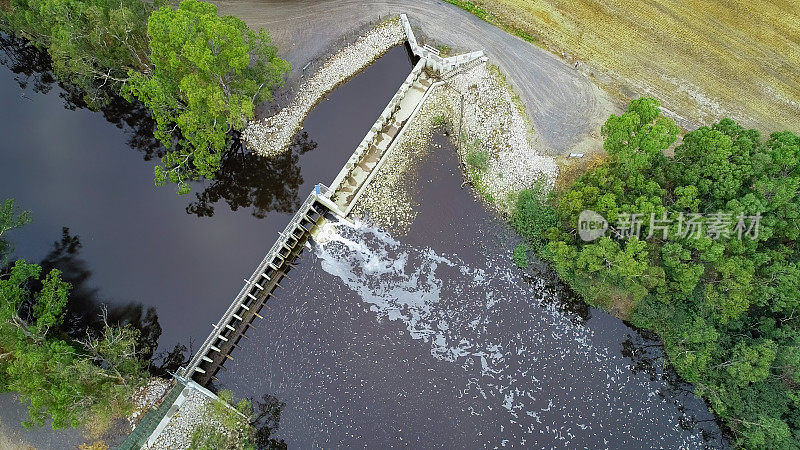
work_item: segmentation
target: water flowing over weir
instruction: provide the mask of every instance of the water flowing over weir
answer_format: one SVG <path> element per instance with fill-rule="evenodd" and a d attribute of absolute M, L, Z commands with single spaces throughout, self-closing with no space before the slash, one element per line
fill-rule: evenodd
<path fill-rule="evenodd" d="M 632 373 L 630 363 L 598 342 L 592 329 L 572 321 L 559 310 L 552 297 L 556 294 L 540 279 L 530 284 L 508 267 L 488 258 L 483 267 L 472 267 L 454 255 L 440 255 L 429 249 L 405 245 L 378 229 L 340 223 L 328 242 L 317 246 L 315 251 L 323 270 L 337 278 L 366 303 L 377 321 L 396 321 L 406 329 L 408 337 L 425 343 L 434 359 L 451 363 L 453 371 L 462 371 L 468 381 L 462 386 L 456 386 L 459 395 L 470 399 L 469 414 L 480 417 L 487 414 L 498 419 L 496 435 L 485 444 L 549 445 L 562 443 L 570 446 L 592 442 L 609 447 L 638 444 L 693 446 L 702 445 L 703 439 L 691 432 L 640 434 L 642 430 L 655 429 L 677 422 L 678 409 L 659 392 L 663 385 Z"/>
<path fill-rule="evenodd" d="M 460 186 L 461 178 L 452 148 L 445 146 L 426 159 L 417 182 L 424 207 L 408 237 L 395 237 L 370 225 L 325 224 L 308 254 L 302 258 L 286 286 L 288 294 L 274 300 L 264 320 L 259 320 L 245 351 L 229 362 L 218 386 L 258 400 L 267 393 L 285 402 L 277 437 L 298 448 L 382 447 L 407 445 L 426 448 L 531 447 L 603 448 L 696 447 L 711 445 L 704 434 L 715 435 L 713 422 L 695 423 L 712 417 L 686 386 L 674 382 L 662 368 L 660 348 L 607 314 L 589 308 L 575 313 L 565 309 L 560 286 L 546 278 L 529 279 L 509 261 L 507 246 L 480 233 L 497 223 Z M 453 245 L 450 240 L 456 232 L 463 245 Z"/>

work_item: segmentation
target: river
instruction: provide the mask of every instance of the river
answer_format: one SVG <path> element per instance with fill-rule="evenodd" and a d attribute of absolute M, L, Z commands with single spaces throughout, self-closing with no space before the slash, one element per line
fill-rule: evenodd
<path fill-rule="evenodd" d="M 66 272 L 85 310 L 92 303 L 105 303 L 123 310 L 119 314 L 134 322 L 153 306 L 162 330 L 159 347 L 169 350 L 177 342 L 199 345 L 241 287 L 243 277 L 248 277 L 315 183 L 330 183 L 408 73 L 410 65 L 404 49 L 398 47 L 323 100 L 304 123 L 304 135 L 286 155 L 273 162 L 238 151 L 224 162 L 221 180 L 195 184 L 189 196 L 177 196 L 173 186 L 154 187 L 152 170 L 156 162 L 143 159 L 160 150 L 142 130 L 123 125 L 121 129 L 88 109 L 65 109 L 64 91 L 53 85 L 47 94 L 34 92 L 36 76 L 15 75 L 28 81 L 28 89 L 21 90 L 7 64 L 0 68 L 0 125 L 4 137 L 0 163 L 0 198 L 14 198 L 20 208 L 32 210 L 33 223 L 10 233 L 17 256 L 33 261 L 47 259 Z M 128 105 L 124 102 L 108 114 L 117 118 Z M 335 107 L 345 99 L 347 115 Z M 131 120 L 139 124 L 147 118 L 135 115 Z M 30 69 L 31 63 L 26 59 L 19 69 Z M 21 49 L 5 47 L 7 52 L 22 53 Z M 69 244 L 62 245 L 67 227 Z"/>
<path fill-rule="evenodd" d="M 654 342 L 613 317 L 577 302 L 549 275 L 520 271 L 509 259 L 516 238 L 463 188 L 454 151 L 446 139 L 437 135 L 425 160 L 418 162 L 411 186 L 420 204 L 408 235 L 396 236 L 367 224 L 333 224 L 331 240 L 305 251 L 280 292 L 221 374 L 219 386 L 252 398 L 272 418 L 273 437 L 286 440 L 290 448 L 383 447 L 442 447 L 694 448 L 722 445 L 716 423 L 701 401 L 663 365 L 662 351 Z M 146 119 L 122 104 L 104 114 L 64 107 L 64 91 L 47 83 L 30 54 L 6 42 L 6 62 L 0 72 L 0 124 L 3 134 L 0 192 L 33 212 L 35 222 L 11 234 L 18 256 L 60 267 L 76 285 L 76 312 L 96 311 L 105 302 L 120 318 L 149 328 L 160 349 L 201 342 L 313 184 L 330 182 L 411 68 L 403 47 L 398 47 L 330 95 L 313 110 L 291 152 L 276 161 L 263 161 L 239 149 L 227 160 L 219 181 L 198 183 L 189 197 L 178 197 L 170 187 L 153 187 L 151 156 L 162 150 L 146 136 Z M 23 90 L 14 78 L 29 81 Z"/>

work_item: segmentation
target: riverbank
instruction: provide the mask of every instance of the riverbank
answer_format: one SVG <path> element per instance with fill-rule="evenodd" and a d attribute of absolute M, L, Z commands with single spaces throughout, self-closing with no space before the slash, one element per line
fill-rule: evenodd
<path fill-rule="evenodd" d="M 405 40 L 405 34 L 398 18 L 392 18 L 380 24 L 352 44 L 346 46 L 331 56 L 312 77 L 300 85 L 293 101 L 274 115 L 262 120 L 257 120 L 249 123 L 242 136 L 249 148 L 262 156 L 273 157 L 285 152 L 295 134 L 299 131 L 306 116 L 324 96 L 356 74 L 381 56 L 387 51 Z"/>
<path fill-rule="evenodd" d="M 420 200 L 405 182 L 410 172 L 417 168 L 436 128 L 446 127 L 452 142 L 456 147 L 465 177 L 495 212 L 506 218 L 511 213 L 516 193 L 539 182 L 552 187 L 556 177 L 555 157 L 540 153 L 535 131 L 531 128 L 517 97 L 507 84 L 497 68 L 481 63 L 431 87 L 433 91 L 398 139 L 393 149 L 355 207 L 354 214 L 362 216 L 368 214 L 371 220 L 402 235 L 410 228 Z"/>

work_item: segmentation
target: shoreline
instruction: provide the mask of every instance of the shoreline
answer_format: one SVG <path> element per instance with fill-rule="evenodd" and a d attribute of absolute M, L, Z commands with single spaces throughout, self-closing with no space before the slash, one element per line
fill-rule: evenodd
<path fill-rule="evenodd" d="M 427 148 L 435 129 L 445 125 L 449 132 L 449 138 L 455 146 L 465 184 L 471 184 L 477 196 L 505 222 L 509 218 L 517 193 L 539 182 L 551 187 L 555 184 L 557 173 L 556 158 L 538 151 L 535 131 L 531 128 L 522 108 L 514 102 L 515 94 L 510 86 L 504 83 L 498 68 L 481 63 L 431 88 L 434 90 L 421 107 L 418 114 L 406 126 L 406 130 L 354 208 L 353 213 L 363 216 L 367 214 L 379 224 L 401 234 L 405 234 L 414 218 L 415 202 L 413 193 L 403 188 L 404 180 L 413 170 Z M 482 164 L 475 163 L 474 159 L 483 160 Z"/>
<path fill-rule="evenodd" d="M 270 157 L 278 155 L 286 151 L 294 135 L 302 128 L 302 124 L 309 113 L 330 92 L 353 77 L 392 48 L 404 42 L 405 36 L 399 18 L 394 17 L 381 23 L 353 43 L 342 48 L 324 60 L 321 67 L 309 78 L 304 81 L 297 87 L 293 100 L 274 115 L 250 122 L 242 134 L 243 139 L 249 148 L 261 156 Z"/>

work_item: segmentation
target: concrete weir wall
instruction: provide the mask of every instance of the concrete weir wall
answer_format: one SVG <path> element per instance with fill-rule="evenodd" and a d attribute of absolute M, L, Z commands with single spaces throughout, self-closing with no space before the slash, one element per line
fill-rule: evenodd
<path fill-rule="evenodd" d="M 365 152 L 374 142 L 383 128 L 394 115 L 400 107 L 400 103 L 411 86 L 419 78 L 425 64 L 421 59 L 416 65 L 387 105 L 376 121 L 357 147 L 354 152 L 337 175 L 331 184 L 331 189 L 334 193 L 338 190 L 345 178 L 361 159 Z"/>
<path fill-rule="evenodd" d="M 484 56 L 484 52 L 481 50 L 445 58 L 440 57 L 439 55 L 419 44 L 414 34 L 407 16 L 401 13 L 400 19 L 410 47 L 415 56 L 420 57 L 425 63 L 426 68 L 438 74 L 443 75 L 447 72 L 454 70 L 465 64 L 480 58 Z"/>
<path fill-rule="evenodd" d="M 147 435 L 148 448 L 169 448 L 159 444 L 158 437 L 170 426 L 172 417 L 181 409 L 191 392 L 199 392 L 209 399 L 216 399 L 215 395 L 205 388 L 231 356 L 253 321 L 277 288 L 282 288 L 279 283 L 292 266 L 292 262 L 299 254 L 311 231 L 320 223 L 327 212 L 331 212 L 342 218 L 346 217 L 406 129 L 407 123 L 415 116 L 434 88 L 445 83 L 447 79 L 485 59 L 482 50 L 444 59 L 435 53 L 435 49 L 419 45 L 406 15 L 402 14 L 400 18 L 401 29 L 396 20 L 386 23 L 369 34 L 379 45 L 362 38 L 347 54 L 374 58 L 375 52 L 403 37 L 408 41 L 412 52 L 421 59 L 414 67 L 334 180 L 329 189 L 320 184 L 309 195 L 306 200 L 245 284 L 186 367 L 179 370 L 176 378 L 191 389 L 184 389 L 158 411 L 152 422 L 158 424 L 153 431 L 143 430 L 135 439 L 129 439 L 132 449 Z M 282 148 L 320 95 L 337 84 L 337 80 L 352 74 L 341 67 L 351 68 L 340 55 L 324 66 L 312 80 L 319 85 L 304 97 L 299 97 L 290 108 L 286 108 L 272 118 L 249 127 L 245 134 L 249 144 L 262 155 L 270 155 Z M 366 66 L 370 61 L 359 61 Z M 371 53 L 359 47 L 370 48 Z"/>
<path fill-rule="evenodd" d="M 484 59 L 482 50 L 448 58 L 442 58 L 435 53 L 435 49 L 418 43 L 406 15 L 401 14 L 400 23 L 411 50 L 420 59 L 354 152 L 331 184 L 333 194 L 331 198 L 345 214 L 349 214 L 366 186 L 371 181 L 379 167 L 393 148 L 398 137 L 404 133 L 406 123 L 428 97 L 429 90 L 438 83 L 469 67 L 476 62 L 481 63 Z"/>

